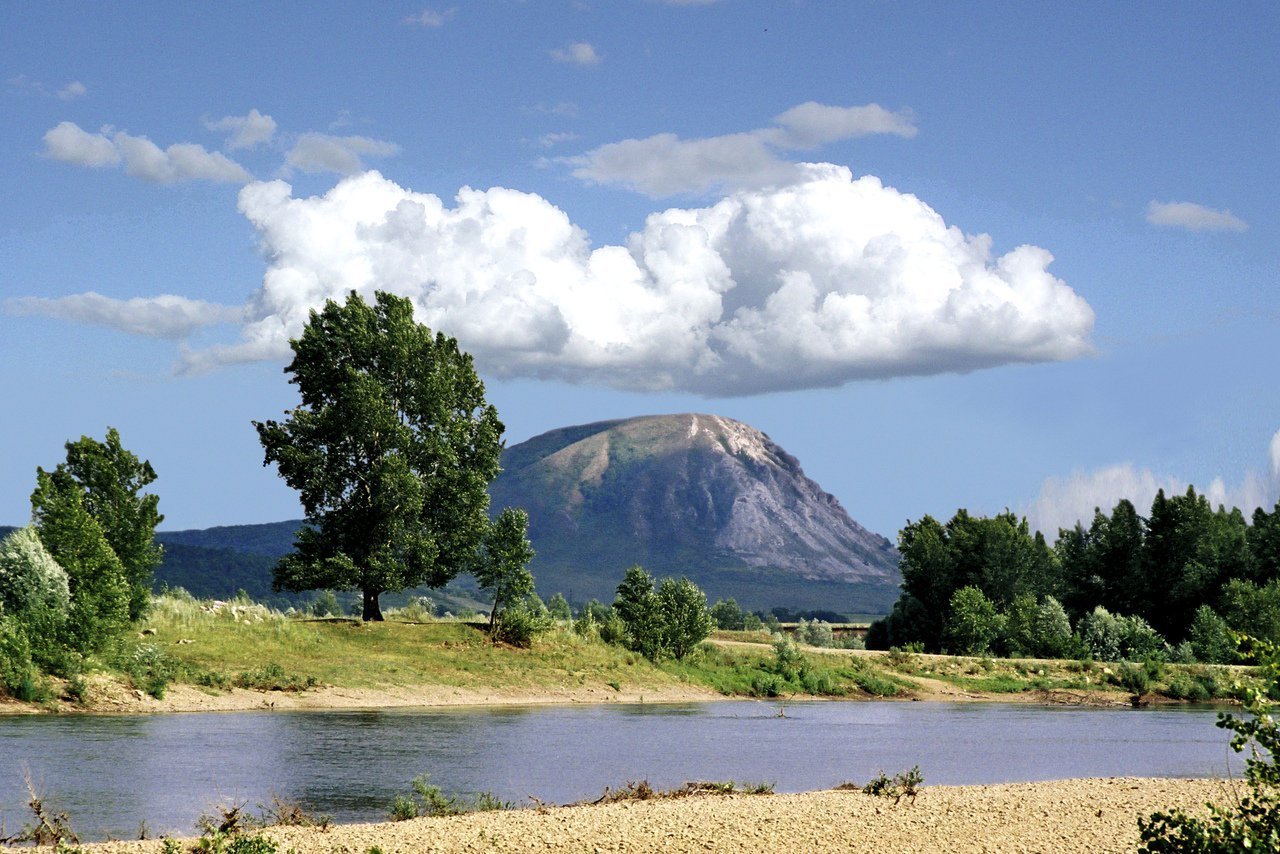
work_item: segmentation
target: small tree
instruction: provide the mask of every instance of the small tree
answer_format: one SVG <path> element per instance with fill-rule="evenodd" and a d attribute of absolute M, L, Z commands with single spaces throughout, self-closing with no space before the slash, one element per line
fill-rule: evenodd
<path fill-rule="evenodd" d="M 726 600 L 719 600 L 710 608 L 710 613 L 718 629 L 725 630 L 741 630 L 745 628 L 745 615 L 734 599 L 730 598 Z"/>
<path fill-rule="evenodd" d="M 1034 654 L 1041 657 L 1058 658 L 1064 656 L 1072 641 L 1072 629 L 1069 618 L 1064 607 L 1053 596 L 1046 596 L 1037 608 L 1034 619 L 1032 633 Z"/>
<path fill-rule="evenodd" d="M 667 578 L 659 586 L 656 594 L 663 624 L 663 646 L 668 653 L 677 660 L 682 660 L 709 636 L 714 627 L 714 622 L 707 610 L 706 596 L 698 587 L 686 578 L 674 580 Z"/>
<path fill-rule="evenodd" d="M 945 635 L 952 653 L 964 655 L 981 655 L 989 652 L 992 643 L 999 635 L 1002 621 L 994 605 L 978 588 L 970 586 L 956 591 L 951 600 Z"/>
<path fill-rule="evenodd" d="M 51 475 L 55 489 L 81 491 L 83 509 L 97 522 L 107 542 L 119 560 L 129 587 L 129 620 L 137 621 L 149 605 L 153 571 L 162 561 L 163 549 L 155 540 L 155 529 L 164 518 L 158 511 L 158 496 L 141 492 L 158 478 L 151 464 L 124 448 L 117 429 L 109 426 L 104 443 L 86 436 L 66 444 L 66 461 L 59 464 Z"/>
<path fill-rule="evenodd" d="M 651 660 L 657 660 L 664 651 L 664 623 L 658 598 L 654 590 L 654 580 L 647 571 L 638 565 L 629 567 L 617 589 L 617 596 L 612 606 L 624 625 L 627 645 Z"/>
<path fill-rule="evenodd" d="M 527 565 L 535 554 L 527 537 L 528 515 L 523 509 L 505 508 L 489 526 L 481 543 L 473 572 L 481 587 L 493 595 L 493 604 L 490 615 L 490 632 L 495 637 L 500 636 L 503 616 L 507 610 L 521 603 L 534 592 L 534 578 Z"/>
<path fill-rule="evenodd" d="M 561 593 L 557 592 L 547 601 L 546 606 L 549 615 L 555 620 L 562 623 L 571 621 L 573 618 L 571 606 L 566 598 Z"/>
<path fill-rule="evenodd" d="M 66 488 L 66 480 L 41 470 L 37 474 L 37 487 L 32 496 L 34 525 L 45 548 L 67 574 L 70 605 L 64 640 L 66 646 L 82 654 L 99 650 L 128 624 L 131 591 L 122 564 L 107 541 L 98 522 L 84 507 L 84 493 L 76 488 Z"/>

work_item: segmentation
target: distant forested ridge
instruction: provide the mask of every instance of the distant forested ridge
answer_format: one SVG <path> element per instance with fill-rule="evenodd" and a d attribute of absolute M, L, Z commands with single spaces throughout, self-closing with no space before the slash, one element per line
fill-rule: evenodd
<path fill-rule="evenodd" d="M 1128 500 L 1120 500 L 1108 515 L 1099 509 L 1090 524 L 1061 530 L 1053 546 L 1012 513 L 980 518 L 961 510 L 944 524 L 927 515 L 899 532 L 903 591 L 889 616 L 873 625 L 867 643 L 880 647 L 916 645 L 930 651 L 1141 658 L 1149 656 L 1206 661 L 1231 661 L 1229 630 L 1280 641 L 1280 503 L 1269 512 L 1259 507 L 1248 520 L 1238 508 L 1214 507 L 1191 486 L 1183 496 L 1158 492 L 1146 517 Z"/>

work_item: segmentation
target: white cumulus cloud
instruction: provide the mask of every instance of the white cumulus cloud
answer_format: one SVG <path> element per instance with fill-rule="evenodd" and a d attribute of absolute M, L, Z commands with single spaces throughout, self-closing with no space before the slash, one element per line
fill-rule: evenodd
<path fill-rule="evenodd" d="M 344 175 L 357 173 L 365 169 L 362 156 L 380 157 L 392 156 L 399 153 L 400 147 L 396 144 L 361 136 L 337 136 L 313 132 L 301 134 L 286 156 L 286 164 L 309 174 L 328 172 Z"/>
<path fill-rule="evenodd" d="M 918 133 L 910 112 L 892 112 L 876 104 L 842 107 L 809 102 L 795 106 L 776 117 L 773 126 L 750 131 L 696 139 L 684 139 L 670 133 L 606 144 L 581 155 L 564 159 L 573 169 L 574 176 L 590 182 L 621 185 L 653 197 L 664 197 L 684 193 L 702 193 L 717 187 L 754 188 L 779 185 L 804 178 L 805 169 L 780 157 L 778 152 L 810 149 L 837 141 L 878 134 L 888 134 L 908 138 Z"/>
<path fill-rule="evenodd" d="M 1076 472 L 1066 477 L 1050 477 L 1044 483 L 1037 497 L 1025 511 L 1031 526 L 1053 539 L 1060 529 L 1073 527 L 1078 521 L 1088 526 L 1097 508 L 1108 514 L 1121 499 L 1128 499 L 1142 515 L 1147 513 L 1158 490 L 1163 489 L 1167 495 L 1184 493 L 1189 485 L 1186 480 L 1168 475 L 1159 475 L 1147 469 L 1124 463 L 1086 472 Z M 1248 517 L 1256 507 L 1269 507 L 1280 498 L 1280 430 L 1269 441 L 1269 470 L 1266 474 L 1248 473 L 1239 485 L 1229 486 L 1222 477 L 1216 477 L 1206 486 L 1198 485 L 1197 490 L 1206 497 L 1212 506 L 1239 507 Z"/>
<path fill-rule="evenodd" d="M 244 308 L 219 305 L 174 295 L 119 300 L 91 292 L 52 299 L 27 297 L 6 300 L 5 307 L 9 314 L 27 316 L 36 315 L 105 326 L 124 332 L 151 337 L 178 339 L 186 338 L 200 327 L 221 323 L 232 323 L 241 319 Z"/>
<path fill-rule="evenodd" d="M 102 134 L 95 134 L 85 131 L 72 122 L 64 121 L 45 133 L 43 139 L 45 146 L 44 156 L 81 166 L 94 167 L 114 166 L 121 162 L 121 155 L 112 141 Z"/>
<path fill-rule="evenodd" d="M 129 174 L 147 181 L 158 183 L 172 183 L 190 180 L 237 183 L 245 183 L 253 178 L 244 168 L 221 153 L 208 151 L 198 144 L 180 143 L 162 149 L 146 137 L 107 130 L 91 134 L 72 122 L 62 122 L 44 134 L 45 156 L 77 165 L 92 167 L 114 166 L 122 163 Z"/>
<path fill-rule="evenodd" d="M 1227 210 L 1218 210 L 1195 203 L 1187 202 L 1158 202 L 1153 200 L 1149 203 L 1146 214 L 1147 222 L 1157 225 L 1180 228 L 1192 231 L 1244 231 L 1248 229 L 1247 223 Z"/>
<path fill-rule="evenodd" d="M 350 292 L 388 291 L 413 298 L 420 321 L 457 337 L 488 374 L 586 381 L 637 389 L 678 389 L 716 396 L 841 384 L 858 379 L 973 370 L 1002 364 L 1074 358 L 1089 353 L 1093 312 L 1082 298 L 1048 272 L 1049 252 L 1027 245 L 993 258 L 989 237 L 965 235 L 916 198 L 827 163 L 801 167 L 804 177 L 780 189 L 734 192 L 711 206 L 655 212 L 625 244 L 592 247 L 585 232 L 545 198 L 509 189 L 461 189 L 451 206 L 435 195 L 411 192 L 373 172 L 347 178 L 323 196 L 297 199 L 284 181 L 254 183 L 241 190 L 240 209 L 256 228 L 269 266 L 237 343 L 184 354 L 186 370 L 199 371 L 224 363 L 286 357 L 289 338 L 299 334 L 310 310 Z"/>
<path fill-rule="evenodd" d="M 598 65 L 601 61 L 601 56 L 592 44 L 585 42 L 575 42 L 564 48 L 555 49 L 551 51 L 552 58 L 559 62 L 585 66 Z"/>
<path fill-rule="evenodd" d="M 255 107 L 244 116 L 227 116 L 215 121 L 206 121 L 206 127 L 210 130 L 231 132 L 226 146 L 231 150 L 252 148 L 271 141 L 277 129 L 277 124 L 271 116 L 262 114 Z"/>

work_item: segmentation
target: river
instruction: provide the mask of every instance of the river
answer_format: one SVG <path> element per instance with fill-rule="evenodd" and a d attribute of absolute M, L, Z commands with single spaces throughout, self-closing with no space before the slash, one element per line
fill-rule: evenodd
<path fill-rule="evenodd" d="M 348 712 L 258 712 L 132 716 L 45 716 L 0 718 L 0 819 L 9 834 L 26 822 L 24 768 L 51 805 L 66 811 L 82 840 L 135 837 L 144 820 L 151 834 L 192 834 L 196 817 L 222 803 L 245 803 L 251 809 L 277 795 L 341 822 L 382 820 L 396 794 L 408 794 L 412 778 L 423 773 L 449 793 L 491 792 L 505 800 L 528 804 L 528 795 L 556 804 L 597 796 L 606 787 L 643 779 L 662 789 L 690 780 L 769 781 L 781 792 L 818 789 L 920 766 L 927 784 L 958 784 L 1110 776 L 1221 776 L 1242 769 L 1211 709 L 1181 707 L 1141 710 L 1046 707 L 999 703 L 723 701 L 680 705 L 619 705 Z"/>

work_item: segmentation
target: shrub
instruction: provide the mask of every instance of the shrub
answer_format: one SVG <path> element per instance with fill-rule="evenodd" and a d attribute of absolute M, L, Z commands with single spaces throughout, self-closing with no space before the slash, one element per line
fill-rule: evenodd
<path fill-rule="evenodd" d="M 746 615 L 733 598 L 726 600 L 719 600 L 710 608 L 710 614 L 718 629 L 732 631 L 746 629 Z"/>
<path fill-rule="evenodd" d="M 1260 664 L 1263 685 L 1246 689 L 1244 707 L 1250 718 L 1243 718 L 1227 713 L 1220 714 L 1217 725 L 1234 732 L 1230 745 L 1237 753 L 1250 746 L 1250 757 L 1245 760 L 1245 780 L 1248 791 L 1231 806 L 1209 804 L 1209 818 L 1190 817 L 1179 810 L 1159 812 L 1139 821 L 1143 852 L 1235 852 L 1247 850 L 1276 850 L 1280 837 L 1280 725 L 1272 715 L 1273 705 L 1267 693 L 1280 686 L 1280 648 L 1269 642 L 1241 637 L 1240 650 L 1254 656 Z"/>
<path fill-rule="evenodd" d="M 25 694 L 30 695 L 37 676 L 32 663 L 30 645 L 22 625 L 12 616 L 0 614 L 0 688 L 14 698 L 26 700 Z"/>
<path fill-rule="evenodd" d="M 494 622 L 493 635 L 495 639 L 514 646 L 526 648 L 531 645 L 534 637 L 550 629 L 554 621 L 547 609 L 537 597 L 532 595 L 520 601 L 509 605 L 500 612 Z"/>
<path fill-rule="evenodd" d="M 552 619 L 562 623 L 571 621 L 573 619 L 571 607 L 563 594 L 557 592 L 547 601 L 546 606 L 548 612 Z"/>
<path fill-rule="evenodd" d="M 835 645 L 834 636 L 830 624 L 822 621 L 814 620 L 808 622 L 801 620 L 798 626 L 797 635 L 801 642 L 810 646 L 828 648 Z"/>
<path fill-rule="evenodd" d="M 715 624 L 707 611 L 706 596 L 694 583 L 685 578 L 673 580 L 667 578 L 659 586 L 656 594 L 662 627 L 662 645 L 665 652 L 677 660 L 682 660 L 709 636 Z"/>
<path fill-rule="evenodd" d="M 1206 605 L 1201 605 L 1196 611 L 1189 632 L 1189 643 L 1195 659 L 1200 662 L 1211 664 L 1228 664 L 1235 660 L 1235 646 L 1226 623 L 1213 609 Z"/>
<path fill-rule="evenodd" d="M 1072 630 L 1069 618 L 1063 606 L 1053 596 L 1045 596 L 1037 608 L 1033 621 L 1032 636 L 1033 654 L 1041 657 L 1052 658 L 1062 657 L 1070 647 L 1072 639 Z"/>
<path fill-rule="evenodd" d="M 120 663 L 121 667 L 129 676 L 134 686 L 156 699 L 163 699 L 167 687 L 175 678 L 177 671 L 177 664 L 162 651 L 150 643 L 137 646 L 130 655 Z"/>
<path fill-rule="evenodd" d="M 905 798 L 909 798 L 914 802 L 924 778 L 917 765 L 908 771 L 902 772 L 889 779 L 882 770 L 878 776 L 862 787 L 862 792 L 869 795 L 894 798 L 895 805 Z M 848 784 L 843 784 L 840 788 L 853 788 Z"/>
<path fill-rule="evenodd" d="M 330 590 L 323 590 L 310 605 L 310 611 L 313 616 L 321 618 L 330 617 L 343 617 L 343 610 L 335 594 Z"/>

